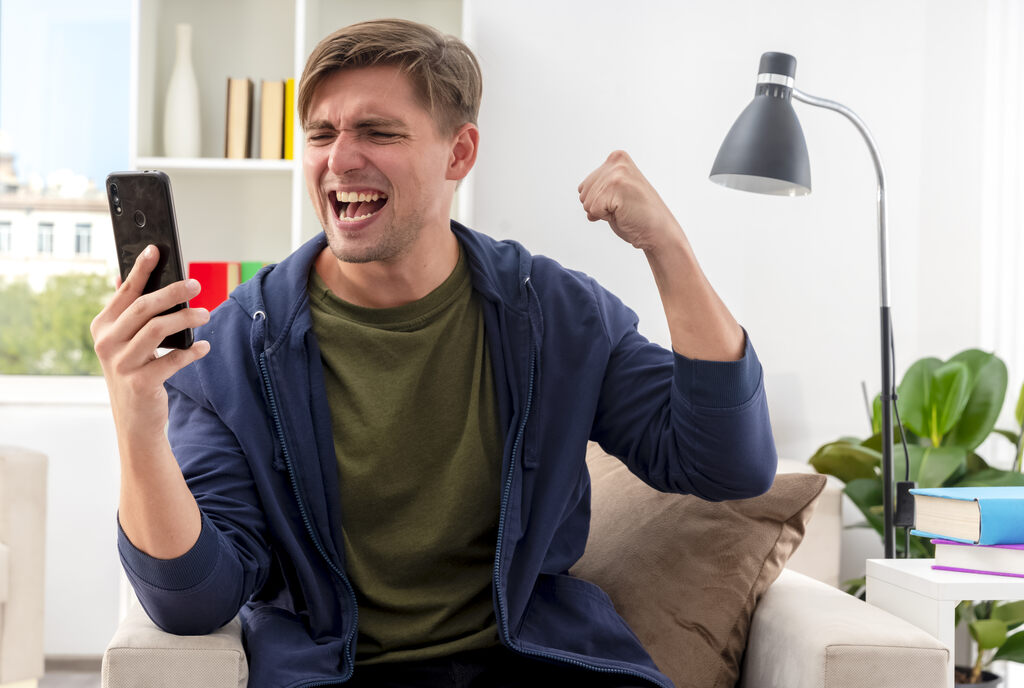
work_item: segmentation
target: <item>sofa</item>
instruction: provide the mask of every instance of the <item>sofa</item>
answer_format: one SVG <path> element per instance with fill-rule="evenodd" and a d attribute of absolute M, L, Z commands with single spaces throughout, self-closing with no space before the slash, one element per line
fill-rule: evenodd
<path fill-rule="evenodd" d="M 44 573 L 47 473 L 47 457 L 41 453 L 21 448 L 0 445 L 0 686 L 17 683 L 19 688 L 33 686 L 44 674 Z"/>
<path fill-rule="evenodd" d="M 823 688 L 933 688 L 944 683 L 950 651 L 937 640 L 912 625 L 837 589 L 841 524 L 841 485 L 798 462 L 782 461 L 773 487 L 765 496 L 715 504 L 687 495 L 659 494 L 628 472 L 623 464 L 591 444 L 587 459 L 592 481 L 592 525 L 585 555 L 569 573 L 595 582 L 605 590 L 658 665 L 678 688 Z M 247 665 L 238 618 L 208 636 L 173 636 L 157 628 L 134 601 L 103 656 L 103 688 L 152 688 L 156 686 L 193 686 L 207 688 L 245 688 L 247 681 Z"/>

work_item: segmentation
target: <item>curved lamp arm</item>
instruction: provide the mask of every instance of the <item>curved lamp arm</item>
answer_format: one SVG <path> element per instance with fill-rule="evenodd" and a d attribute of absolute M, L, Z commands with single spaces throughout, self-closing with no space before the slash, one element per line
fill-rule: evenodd
<path fill-rule="evenodd" d="M 888 268 L 888 245 L 884 171 L 876 143 L 864 122 L 850 109 L 836 102 L 808 94 L 794 87 L 791 96 L 798 101 L 837 112 L 849 119 L 857 128 L 868 146 L 876 171 L 878 183 L 877 205 L 878 219 L 878 239 L 880 296 L 880 306 L 889 307 Z"/>

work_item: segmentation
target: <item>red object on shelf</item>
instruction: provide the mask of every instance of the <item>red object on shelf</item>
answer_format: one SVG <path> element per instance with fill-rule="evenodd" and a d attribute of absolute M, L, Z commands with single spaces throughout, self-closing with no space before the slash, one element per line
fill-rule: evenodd
<path fill-rule="evenodd" d="M 240 262 L 190 262 L 188 268 L 189 278 L 198 280 L 202 286 L 200 294 L 188 301 L 191 308 L 205 308 L 211 311 L 227 299 L 232 290 L 240 284 Z"/>

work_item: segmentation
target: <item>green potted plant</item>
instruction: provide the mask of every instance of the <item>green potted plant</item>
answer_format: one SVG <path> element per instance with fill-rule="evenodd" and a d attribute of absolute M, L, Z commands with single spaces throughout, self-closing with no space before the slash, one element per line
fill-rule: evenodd
<path fill-rule="evenodd" d="M 955 667 L 955 681 L 957 686 L 996 686 L 1001 679 L 995 674 L 986 670 L 994 661 L 1001 660 L 1024 662 L 1024 633 L 1010 634 L 1013 630 L 1024 624 L 1024 601 L 1004 602 L 985 602 L 963 601 L 956 608 L 956 623 L 966 622 L 977 647 L 975 658 L 970 667 Z"/>
<path fill-rule="evenodd" d="M 897 419 L 894 430 L 894 471 L 897 480 L 911 479 L 920 487 L 1023 485 L 1022 458 L 1024 451 L 1024 390 L 1022 386 L 1015 410 L 1016 430 L 994 428 L 1006 397 L 1007 375 L 1005 363 L 994 354 L 971 348 L 945 361 L 932 357 L 920 359 L 908 368 L 897 390 Z M 861 526 L 873 528 L 880 536 L 883 528 L 881 458 L 881 401 L 876 396 L 873 406 L 871 436 L 864 438 L 847 436 L 821 446 L 809 461 L 818 472 L 833 475 L 845 483 L 844 491 L 866 518 Z M 1024 633 L 1015 636 L 1008 633 L 1024 623 L 1024 602 L 1001 603 L 964 601 L 957 609 L 957 621 L 964 618 L 979 649 L 973 665 L 964 670 L 963 677 L 977 685 L 990 662 L 1000 659 L 1024 662 Z M 993 467 L 976 451 L 994 433 L 1013 443 L 1016 455 L 1010 471 Z M 909 539 L 910 557 L 932 557 L 935 549 L 928 539 L 913 536 Z M 864 578 L 844 582 L 845 589 L 852 594 L 862 594 Z M 904 538 L 898 537 L 895 544 L 899 553 L 905 550 Z"/>

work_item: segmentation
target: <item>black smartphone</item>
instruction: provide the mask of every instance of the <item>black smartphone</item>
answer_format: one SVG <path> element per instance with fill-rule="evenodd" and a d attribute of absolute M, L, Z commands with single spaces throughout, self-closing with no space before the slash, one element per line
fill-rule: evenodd
<path fill-rule="evenodd" d="M 159 261 L 142 292 L 149 293 L 184 279 L 185 275 L 173 204 L 170 179 L 162 171 L 148 170 L 133 172 L 116 172 L 107 176 L 106 185 L 121 278 L 126 279 L 140 254 L 149 245 L 155 245 L 159 252 Z M 160 344 L 161 348 L 188 349 L 194 342 L 192 329 L 185 329 L 166 337 Z M 185 301 L 172 307 L 159 315 L 165 315 L 187 308 Z"/>

